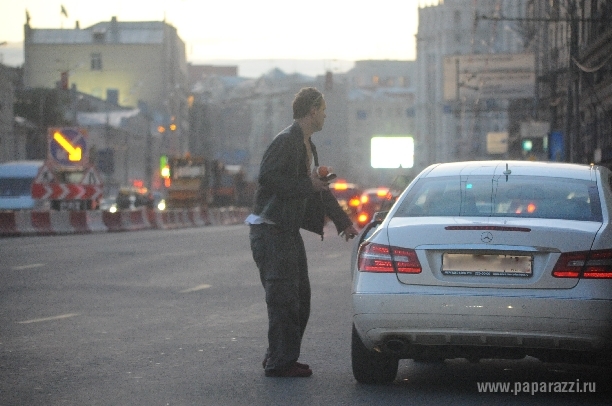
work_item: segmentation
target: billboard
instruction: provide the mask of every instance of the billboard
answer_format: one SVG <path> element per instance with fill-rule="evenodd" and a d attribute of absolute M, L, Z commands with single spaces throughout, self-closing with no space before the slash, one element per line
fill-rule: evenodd
<path fill-rule="evenodd" d="M 444 82 L 443 92 L 445 101 L 467 99 L 501 99 L 532 98 L 535 94 L 535 59 L 534 54 L 527 53 L 523 54 L 480 54 L 448 56 L 444 58 L 443 74 Z"/>
<path fill-rule="evenodd" d="M 414 165 L 414 137 L 407 135 L 376 135 L 371 138 L 371 168 L 412 168 Z"/>

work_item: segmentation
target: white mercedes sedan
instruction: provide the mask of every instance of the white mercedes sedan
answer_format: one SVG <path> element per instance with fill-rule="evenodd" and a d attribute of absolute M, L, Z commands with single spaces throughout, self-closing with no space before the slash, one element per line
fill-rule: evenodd
<path fill-rule="evenodd" d="M 399 359 L 436 360 L 463 358 L 473 361 L 492 358 L 515 359 L 531 356 L 546 362 L 601 364 L 611 365 L 612 359 L 612 172 L 603 166 L 527 161 L 475 161 L 438 164 L 426 168 L 409 184 L 390 210 L 362 230 L 352 262 L 352 297 L 353 307 L 352 366 L 355 379 L 363 383 L 383 383 L 395 380 Z"/>

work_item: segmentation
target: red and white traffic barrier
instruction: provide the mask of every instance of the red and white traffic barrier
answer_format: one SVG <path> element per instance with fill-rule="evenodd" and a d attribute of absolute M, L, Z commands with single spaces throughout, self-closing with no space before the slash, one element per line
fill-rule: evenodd
<path fill-rule="evenodd" d="M 188 218 L 191 224 L 194 226 L 198 227 L 205 226 L 206 224 L 202 217 L 201 212 L 201 208 L 199 207 L 194 207 L 196 208 L 189 209 L 187 213 Z"/>
<path fill-rule="evenodd" d="M 85 217 L 86 225 L 87 229 L 91 232 L 105 232 L 109 230 L 104 223 L 103 218 L 103 212 L 98 210 L 92 211 L 85 211 Z M 79 212 L 82 213 L 84 212 Z"/>
<path fill-rule="evenodd" d="M 18 229 L 16 217 L 16 213 L 14 212 L 4 211 L 0 213 L 0 237 L 15 236 L 21 235 Z"/>
<path fill-rule="evenodd" d="M 98 185 L 63 183 L 32 183 L 32 197 L 36 199 L 40 199 L 71 200 L 75 199 L 84 200 L 97 200 L 102 196 L 103 190 L 102 185 Z"/>
<path fill-rule="evenodd" d="M 72 226 L 71 221 L 71 211 L 49 211 L 49 223 L 50 229 L 52 233 L 59 234 L 69 234 L 76 233 L 76 229 Z"/>
<path fill-rule="evenodd" d="M 142 208 L 133 210 L 125 211 L 120 211 L 121 217 L 121 227 L 123 231 L 133 231 L 146 229 L 150 229 L 151 225 L 148 220 L 148 216 L 146 212 L 146 208 L 142 207 Z"/>
<path fill-rule="evenodd" d="M 250 210 L 243 208 L 212 208 L 174 209 L 162 211 L 144 208 L 114 212 L 105 211 L 41 211 L 21 210 L 0 212 L 0 237 L 16 236 L 70 234 L 101 232 L 133 231 L 148 229 L 169 229 L 191 227 L 200 227 L 210 225 L 230 225 L 243 223 Z"/>
<path fill-rule="evenodd" d="M 102 216 L 103 222 L 108 231 L 113 232 L 119 231 L 123 231 L 121 223 L 121 214 L 118 210 L 117 212 L 103 211 Z"/>

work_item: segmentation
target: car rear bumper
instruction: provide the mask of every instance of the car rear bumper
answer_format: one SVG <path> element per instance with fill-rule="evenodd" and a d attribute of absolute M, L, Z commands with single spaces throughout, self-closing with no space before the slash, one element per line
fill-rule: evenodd
<path fill-rule="evenodd" d="M 456 348 L 464 347 L 498 349 L 533 349 L 555 351 L 571 351 L 601 353 L 609 353 L 612 348 L 612 301 L 602 300 L 578 300 L 554 298 L 540 298 L 484 296 L 456 296 L 425 294 L 363 294 L 353 293 L 354 316 L 353 321 L 364 344 L 370 349 L 376 348 L 383 351 L 404 352 L 415 346 L 428 346 Z"/>

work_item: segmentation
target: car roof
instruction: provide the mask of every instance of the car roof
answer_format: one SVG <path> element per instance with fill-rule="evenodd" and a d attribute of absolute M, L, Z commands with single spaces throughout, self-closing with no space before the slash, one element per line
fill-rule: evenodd
<path fill-rule="evenodd" d="M 0 177 L 7 178 L 7 177 L 28 178 L 36 176 L 41 166 L 43 165 L 44 161 L 40 160 L 23 160 L 21 161 L 12 161 L 8 162 L 0 163 Z"/>
<path fill-rule="evenodd" d="M 507 169 L 509 175 L 556 177 L 592 180 L 594 176 L 594 171 L 601 170 L 602 167 L 594 165 L 578 164 L 554 162 L 499 160 L 492 160 L 490 161 L 472 161 L 445 163 L 433 165 L 422 176 L 427 177 L 451 176 L 460 175 L 504 175 Z"/>
<path fill-rule="evenodd" d="M 363 193 L 364 194 L 377 194 L 378 191 L 383 190 L 387 191 L 390 189 L 387 187 L 378 187 L 376 188 L 369 188 L 364 190 Z"/>
<path fill-rule="evenodd" d="M 339 179 L 334 182 L 330 183 L 329 187 L 333 190 L 343 191 L 344 190 L 360 190 L 359 186 L 353 183 L 348 182 L 342 179 Z M 336 188 L 337 185 L 346 185 L 346 187 L 341 187 L 337 189 Z"/>

